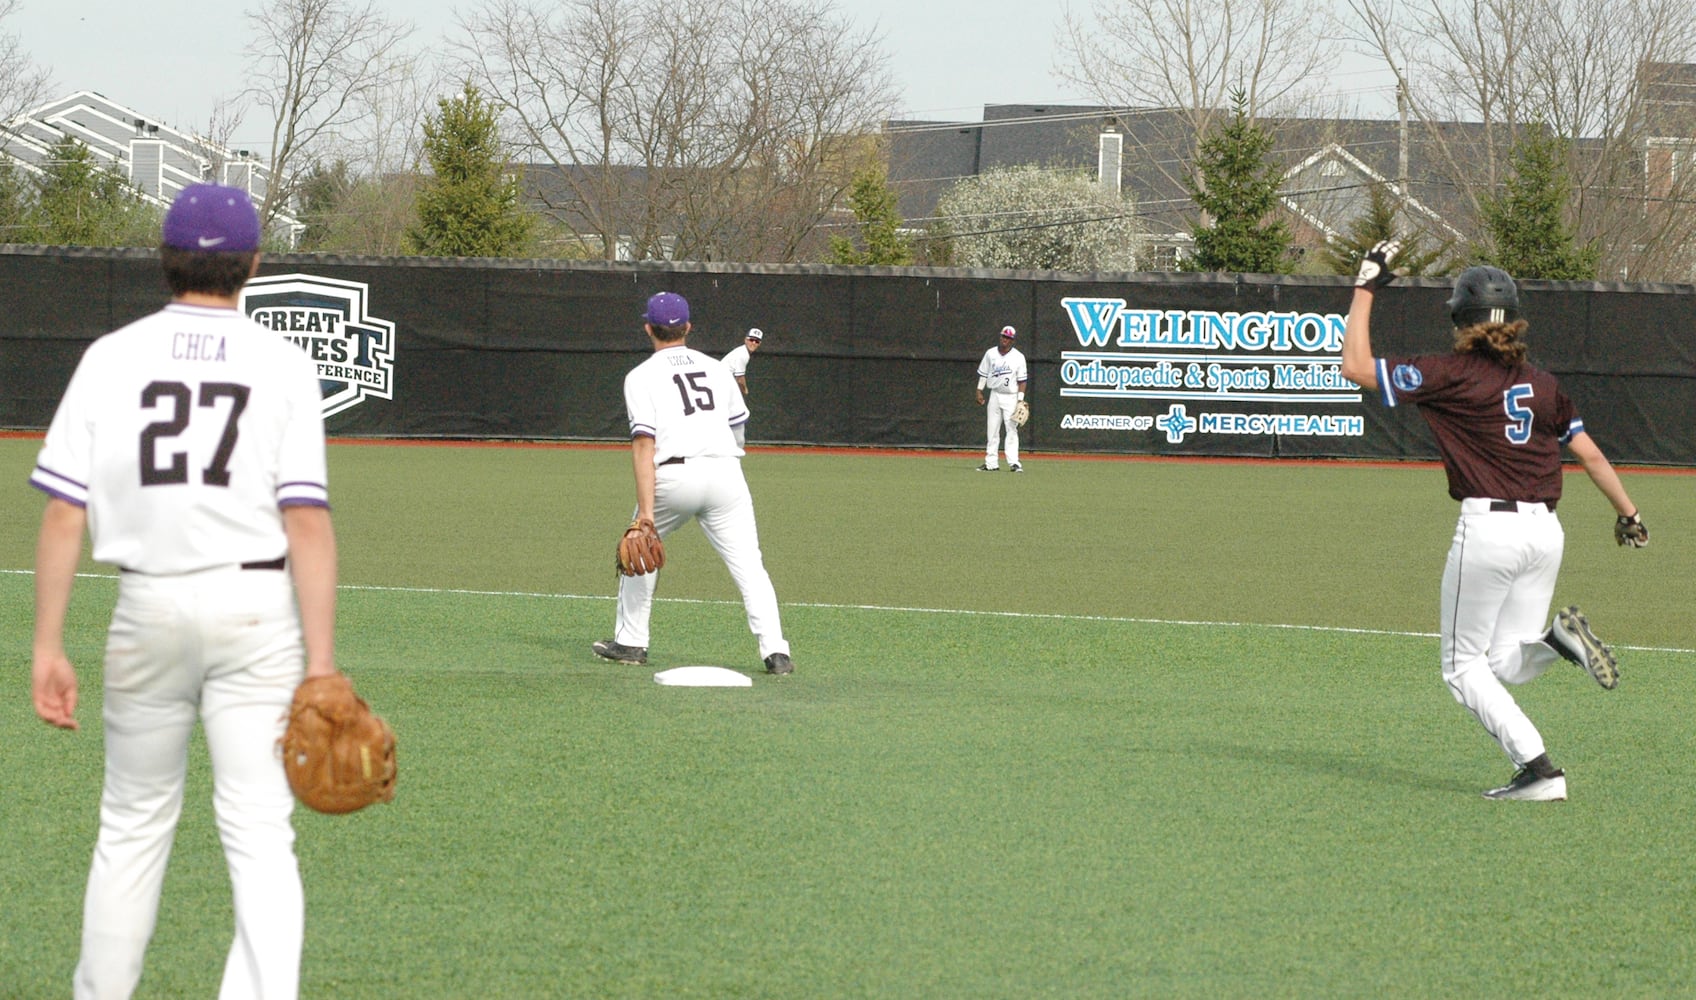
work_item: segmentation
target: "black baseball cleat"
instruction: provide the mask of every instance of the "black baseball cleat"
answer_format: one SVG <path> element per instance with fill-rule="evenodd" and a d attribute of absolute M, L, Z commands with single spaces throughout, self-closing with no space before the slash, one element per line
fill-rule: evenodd
<path fill-rule="evenodd" d="M 646 664 L 648 659 L 648 651 L 646 647 L 625 646 L 612 639 L 594 642 L 592 646 L 594 652 L 599 657 L 621 663 L 640 665 Z"/>
<path fill-rule="evenodd" d="M 1528 767 L 1521 767 L 1507 785 L 1484 792 L 1484 797 L 1495 800 L 1548 801 L 1563 801 L 1567 798 L 1564 771 L 1557 770 L 1550 776 L 1540 776 Z"/>
<path fill-rule="evenodd" d="M 775 653 L 765 658 L 764 662 L 767 674 L 784 675 L 791 674 L 795 669 L 789 656 L 784 653 Z"/>
<path fill-rule="evenodd" d="M 1544 640 L 1564 658 L 1583 668 L 1604 689 L 1615 689 L 1619 680 L 1617 658 L 1608 647 L 1598 639 L 1590 628 L 1587 619 L 1576 606 L 1569 606 L 1559 611 Z"/>
<path fill-rule="evenodd" d="M 1021 464 L 1017 463 L 1014 463 L 1009 466 L 1011 472 L 1016 473 L 1021 473 L 1024 471 Z"/>
<path fill-rule="evenodd" d="M 981 465 L 975 470 L 982 472 L 990 472 L 997 471 L 997 467 L 992 467 L 986 463 Z"/>

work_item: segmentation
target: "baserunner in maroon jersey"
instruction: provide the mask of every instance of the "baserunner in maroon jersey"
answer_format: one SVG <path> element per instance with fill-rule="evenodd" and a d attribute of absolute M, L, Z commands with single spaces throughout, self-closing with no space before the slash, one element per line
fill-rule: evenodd
<path fill-rule="evenodd" d="M 1499 743 L 1518 770 L 1507 785 L 1484 792 L 1487 798 L 1547 801 L 1566 799 L 1565 773 L 1553 764 L 1541 735 L 1504 686 L 1532 681 L 1560 657 L 1580 665 L 1605 689 L 1618 682 L 1617 660 L 1575 605 L 1562 609 L 1551 624 L 1548 615 L 1563 553 L 1564 533 L 1554 511 L 1562 489 L 1561 446 L 1565 445 L 1616 511 L 1615 540 L 1635 548 L 1647 544 L 1649 534 L 1613 467 L 1587 433 L 1573 405 L 1553 376 L 1529 364 L 1516 286 L 1510 276 L 1495 267 L 1470 267 L 1457 276 L 1448 307 L 1456 329 L 1452 353 L 1375 359 L 1370 342 L 1370 316 L 1375 291 L 1393 280 L 1397 241 L 1376 245 L 1361 262 L 1342 347 L 1342 374 L 1366 390 L 1378 390 L 1385 405 L 1415 404 L 1435 435 L 1451 494 L 1462 506 L 1441 583 L 1441 675 L 1452 693 Z"/>

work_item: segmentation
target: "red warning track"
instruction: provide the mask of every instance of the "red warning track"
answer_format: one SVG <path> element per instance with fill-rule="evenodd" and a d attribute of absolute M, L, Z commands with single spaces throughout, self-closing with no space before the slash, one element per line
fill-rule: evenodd
<path fill-rule="evenodd" d="M 1357 468 L 1402 468 L 1439 467 L 1436 461 L 1329 458 L 1290 458 L 1046 453 L 1026 451 L 1024 456 L 1042 461 L 1221 464 L 1236 465 L 1282 465 L 1297 464 Z M 629 447 L 623 442 L 593 442 L 462 439 L 375 438 L 333 437 L 328 442 L 331 447 L 501 448 L 559 450 L 625 450 Z M 771 454 L 926 458 L 959 460 L 982 457 L 979 449 L 916 449 L 837 446 L 753 445 L 748 449 L 755 454 Z M 1634 474 L 1677 475 L 1696 475 L 1696 468 L 1682 467 L 1619 465 Z M 21 431 L 0 431 L 0 439 L 41 439 L 41 432 Z"/>

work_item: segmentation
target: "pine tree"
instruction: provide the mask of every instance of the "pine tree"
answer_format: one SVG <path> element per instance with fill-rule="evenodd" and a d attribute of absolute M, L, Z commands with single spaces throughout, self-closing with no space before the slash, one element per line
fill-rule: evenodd
<path fill-rule="evenodd" d="M 881 171 L 867 171 L 856 176 L 849 194 L 849 204 L 854 213 L 863 250 L 858 248 L 853 240 L 835 234 L 830 239 L 831 263 L 845 265 L 908 265 L 914 261 L 910 240 L 900 231 L 902 220 L 897 210 L 897 198 L 888 185 L 886 174 Z"/>
<path fill-rule="evenodd" d="M 34 207 L 22 241 L 58 245 L 95 246 L 154 246 L 158 243 L 161 212 L 143 201 L 139 191 L 110 169 L 101 165 L 86 145 L 68 135 L 51 147 L 41 173 L 35 182 Z"/>
<path fill-rule="evenodd" d="M 1595 280 L 1602 249 L 1594 240 L 1581 246 L 1572 228 L 1564 220 L 1571 183 L 1564 164 L 1568 144 L 1538 125 L 1526 129 L 1512 151 L 1512 174 L 1499 194 L 1485 200 L 1481 210 L 1488 241 L 1475 256 L 1479 263 L 1496 265 L 1515 277 L 1554 280 Z"/>
<path fill-rule="evenodd" d="M 1230 121 L 1201 141 L 1195 171 L 1186 181 L 1194 201 L 1211 223 L 1195 230 L 1195 254 L 1183 262 L 1183 270 L 1264 273 L 1288 272 L 1292 237 L 1287 224 L 1275 216 L 1281 172 L 1269 158 L 1273 142 L 1271 135 L 1248 118 L 1245 93 L 1239 89 L 1232 94 L 1233 113 Z"/>
<path fill-rule="evenodd" d="M 1398 204 L 1384 184 L 1374 184 L 1369 188 L 1367 212 L 1351 222 L 1344 233 L 1329 241 L 1324 252 L 1323 263 L 1329 274 L 1352 275 L 1356 273 L 1361 259 L 1377 243 L 1394 238 L 1401 240 L 1401 249 L 1390 260 L 1391 269 L 1405 275 L 1441 274 L 1450 269 L 1442 262 L 1452 249 L 1446 241 L 1430 251 L 1424 247 L 1425 234 L 1408 228 L 1401 216 Z"/>
<path fill-rule="evenodd" d="M 438 114 L 426 119 L 424 149 L 434 174 L 424 181 L 416 203 L 417 222 L 406 231 L 405 246 L 412 253 L 433 256 L 524 256 L 532 251 L 536 218 L 521 206 L 518 178 L 507 176 L 500 143 L 496 108 L 467 82 L 461 96 L 438 101 Z"/>

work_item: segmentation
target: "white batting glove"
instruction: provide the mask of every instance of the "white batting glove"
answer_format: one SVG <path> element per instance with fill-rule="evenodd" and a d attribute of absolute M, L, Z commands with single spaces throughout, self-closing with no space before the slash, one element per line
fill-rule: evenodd
<path fill-rule="evenodd" d="M 1361 261 L 1355 282 L 1355 286 L 1375 290 L 1391 283 L 1397 277 L 1388 264 L 1401 250 L 1401 241 L 1392 239 L 1379 242 L 1365 255 Z"/>

